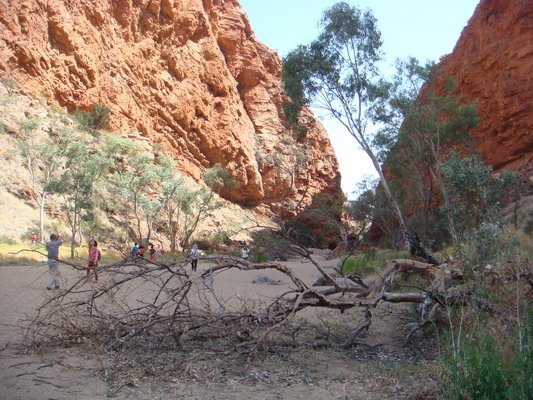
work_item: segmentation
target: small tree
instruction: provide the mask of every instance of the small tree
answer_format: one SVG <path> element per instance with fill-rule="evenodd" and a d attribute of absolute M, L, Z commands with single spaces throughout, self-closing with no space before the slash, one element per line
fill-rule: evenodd
<path fill-rule="evenodd" d="M 167 158 L 160 158 L 156 159 L 151 155 L 127 139 L 114 136 L 108 136 L 104 145 L 104 152 L 115 162 L 111 169 L 112 173 L 108 176 L 110 192 L 115 195 L 116 205 L 122 214 L 124 226 L 128 228 L 131 215 L 135 220 L 135 232 L 139 243 L 143 243 L 145 238 L 149 242 L 154 222 L 158 217 L 164 206 L 164 202 L 157 196 L 163 182 L 172 177 L 174 168 L 174 162 Z M 148 226 L 147 235 L 144 235 L 143 222 Z"/>
<path fill-rule="evenodd" d="M 228 171 L 219 164 L 215 164 L 214 166 L 206 170 L 203 175 L 203 179 L 207 186 L 210 187 L 213 192 L 218 193 L 221 189 L 225 188 L 229 189 L 235 187 L 236 183 L 235 179 L 231 175 Z"/>
<path fill-rule="evenodd" d="M 92 130 L 100 130 L 105 129 L 109 127 L 110 120 L 109 111 L 109 107 L 102 105 L 96 105 L 91 111 L 87 111 L 79 110 L 75 113 L 74 118 L 83 129 Z"/>
<path fill-rule="evenodd" d="M 423 210 L 427 221 L 435 221 L 430 216 L 435 208 L 435 203 L 442 200 L 445 210 L 450 210 L 450 200 L 442 177 L 441 166 L 448 152 L 455 147 L 459 146 L 471 152 L 469 130 L 477 125 L 478 121 L 476 107 L 472 104 L 460 104 L 457 99 L 452 78 L 443 79 L 441 93 L 437 92 L 437 84 L 438 68 L 432 63 L 421 65 L 414 57 L 404 61 L 397 61 L 397 73 L 390 87 L 390 96 L 376 110 L 375 119 L 384 124 L 374 139 L 374 146 L 378 148 L 381 159 L 386 161 L 387 168 L 401 180 L 409 184 L 398 187 L 397 194 L 410 209 Z M 458 239 L 452 215 L 447 211 L 446 215 L 450 234 L 456 245 Z"/>
<path fill-rule="evenodd" d="M 97 143 L 87 143 L 87 138 L 64 131 L 61 135 L 67 143 L 65 147 L 65 168 L 49 183 L 48 188 L 52 193 L 60 195 L 63 203 L 63 208 L 66 213 L 71 235 L 71 259 L 75 256 L 76 237 L 81 231 L 81 221 L 93 218 L 93 199 L 95 186 L 105 168 L 109 165 L 109 159 L 95 148 Z"/>
<path fill-rule="evenodd" d="M 190 238 L 197 229 L 200 222 L 210 215 L 211 212 L 221 207 L 221 203 L 215 200 L 214 194 L 219 192 L 225 188 L 231 188 L 235 186 L 235 181 L 229 172 L 218 163 L 204 172 L 203 179 L 209 189 L 200 189 L 195 191 L 185 192 L 184 196 L 180 196 L 180 204 L 179 208 L 182 215 L 181 231 L 183 248 L 189 247 Z"/>
<path fill-rule="evenodd" d="M 167 236 L 170 242 L 170 247 L 171 251 L 176 251 L 177 247 L 177 238 L 179 231 L 179 223 L 182 210 L 190 191 L 186 186 L 182 176 L 177 175 L 172 179 L 168 180 L 163 183 L 162 191 L 160 196 L 164 206 L 164 210 L 166 218 L 166 224 Z"/>
<path fill-rule="evenodd" d="M 497 181 L 491 176 L 492 168 L 484 164 L 480 156 L 476 155 L 462 158 L 457 152 L 453 152 L 441 166 L 446 185 L 447 195 L 450 200 L 450 208 L 445 211 L 452 216 L 459 235 L 462 236 L 467 230 L 478 227 L 484 221 L 493 222 L 497 216 L 499 191 Z"/>
<path fill-rule="evenodd" d="M 42 141 L 37 141 L 35 136 L 39 123 L 34 120 L 26 120 L 21 125 L 23 132 L 21 147 L 21 153 L 24 159 L 24 165 L 30 175 L 32 189 L 39 211 L 39 240 L 44 243 L 44 232 L 45 208 L 50 191 L 50 184 L 60 169 L 64 162 L 64 155 L 66 151 L 66 141 L 59 135 L 50 135 Z"/>
<path fill-rule="evenodd" d="M 197 229 L 200 222 L 210 215 L 211 212 L 221 207 L 221 203 L 214 199 L 214 191 L 204 188 L 198 190 L 186 192 L 182 199 L 179 207 L 181 212 L 180 233 L 182 240 L 183 250 L 189 247 L 191 237 Z"/>
<path fill-rule="evenodd" d="M 344 212 L 347 216 L 358 224 L 359 228 L 357 236 L 361 237 L 369 232 L 371 228 L 383 233 L 392 247 L 403 247 L 403 234 L 398 230 L 398 226 L 394 223 L 395 217 L 393 210 L 388 202 L 388 198 L 378 193 L 379 185 L 379 181 L 366 179 L 358 185 L 355 199 L 348 202 Z"/>

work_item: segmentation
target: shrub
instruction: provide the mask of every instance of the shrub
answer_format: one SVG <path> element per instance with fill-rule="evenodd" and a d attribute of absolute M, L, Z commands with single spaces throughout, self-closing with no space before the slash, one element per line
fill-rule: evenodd
<path fill-rule="evenodd" d="M 377 260 L 376 251 L 374 250 L 368 250 L 370 251 L 365 251 L 362 255 L 349 257 L 344 262 L 340 267 L 342 273 L 351 273 L 356 274 L 362 276 L 366 276 L 374 272 L 374 271 L 382 266 L 380 260 Z"/>
<path fill-rule="evenodd" d="M 255 263 L 263 263 L 267 262 L 269 258 L 267 254 L 260 252 L 253 252 L 251 255 L 251 261 Z"/>
<path fill-rule="evenodd" d="M 92 111 L 87 111 L 79 110 L 74 114 L 74 118 L 81 128 L 91 130 L 95 130 L 106 129 L 109 125 L 110 120 L 109 113 L 109 107 L 101 105 L 96 105 Z"/>
<path fill-rule="evenodd" d="M 231 176 L 230 172 L 224 168 L 221 164 L 215 164 L 214 166 L 208 169 L 204 172 L 203 179 L 207 186 L 209 186 L 213 191 L 218 193 L 222 188 L 232 189 L 236 187 L 236 183 L 235 179 Z"/>
<path fill-rule="evenodd" d="M 406 255 L 402 252 L 390 251 L 383 251 L 369 250 L 359 255 L 350 257 L 346 259 L 343 265 L 340 265 L 341 272 L 345 274 L 355 274 L 363 277 L 375 274 L 380 272 L 385 268 L 387 260 L 404 257 Z"/>
<path fill-rule="evenodd" d="M 227 246 L 231 244 L 231 239 L 229 238 L 229 234 L 225 231 L 217 231 L 216 233 L 212 235 L 211 240 L 210 238 L 213 247 L 218 248 L 222 246 L 222 245 Z"/>
<path fill-rule="evenodd" d="M 480 227 L 467 233 L 465 243 L 456 248 L 456 256 L 463 261 L 465 272 L 471 274 L 479 271 L 490 263 L 495 263 L 512 258 L 512 255 L 517 252 L 518 242 L 514 236 L 494 225 L 487 223 L 483 223 Z"/>
<path fill-rule="evenodd" d="M 0 237 L 0 244 L 12 245 L 16 245 L 18 242 L 15 240 L 7 236 L 3 235 L 1 236 Z"/>
<path fill-rule="evenodd" d="M 455 350 L 448 353 L 444 359 L 445 370 L 442 391 L 446 399 L 455 400 L 468 400 L 472 399 L 493 400 L 524 400 L 533 398 L 533 382 L 531 375 L 533 364 L 533 349 L 532 345 L 533 333 L 533 316 L 531 310 L 527 310 L 524 329 L 517 329 L 514 338 L 514 349 L 505 349 L 511 350 L 510 361 L 506 362 L 506 358 L 494 338 L 487 331 L 463 337 L 460 345 L 451 346 Z"/>
<path fill-rule="evenodd" d="M 18 89 L 18 85 L 16 81 L 12 79 L 8 78 L 4 78 L 6 79 L 0 79 L 0 83 L 10 92 L 16 91 Z"/>
<path fill-rule="evenodd" d="M 29 118 L 19 123 L 20 128 L 22 129 L 24 133 L 28 134 L 36 130 L 39 125 L 39 122 L 34 118 Z"/>
<path fill-rule="evenodd" d="M 505 391 L 505 377 L 501 358 L 497 353 L 494 340 L 489 335 L 484 335 L 477 338 L 465 338 L 460 348 L 456 354 L 450 354 L 445 358 L 446 372 L 444 375 L 446 385 L 443 388 L 447 399 L 453 400 L 474 399 L 503 399 Z"/>

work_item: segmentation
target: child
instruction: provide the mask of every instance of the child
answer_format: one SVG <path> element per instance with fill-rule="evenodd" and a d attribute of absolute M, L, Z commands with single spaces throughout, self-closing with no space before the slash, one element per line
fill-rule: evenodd
<path fill-rule="evenodd" d="M 131 254 L 132 258 L 134 258 L 138 256 L 139 248 L 138 244 L 135 242 L 133 247 L 131 249 Z"/>
<path fill-rule="evenodd" d="M 155 249 L 153 244 L 151 243 L 150 242 L 149 257 L 150 262 L 156 263 L 157 262 L 156 249 Z"/>

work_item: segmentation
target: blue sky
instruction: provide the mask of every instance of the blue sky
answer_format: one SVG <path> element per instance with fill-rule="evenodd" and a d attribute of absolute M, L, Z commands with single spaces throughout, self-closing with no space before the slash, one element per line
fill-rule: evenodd
<path fill-rule="evenodd" d="M 381 68 L 386 73 L 392 73 L 395 59 L 413 56 L 423 61 L 430 60 L 438 61 L 442 56 L 451 52 L 461 33 L 480 0 L 347 0 L 347 2 L 362 9 L 371 9 L 378 22 L 378 26 L 382 34 L 383 48 L 386 57 Z M 271 48 L 277 51 L 282 57 L 298 45 L 310 43 L 318 34 L 317 24 L 324 10 L 335 4 L 337 0 L 239 0 L 249 18 L 253 29 L 258 39 Z M 349 193 L 355 190 L 356 184 L 366 175 L 376 176 L 366 154 L 359 150 L 356 141 L 330 120 L 322 120 L 329 134 L 340 164 L 343 191 Z"/>

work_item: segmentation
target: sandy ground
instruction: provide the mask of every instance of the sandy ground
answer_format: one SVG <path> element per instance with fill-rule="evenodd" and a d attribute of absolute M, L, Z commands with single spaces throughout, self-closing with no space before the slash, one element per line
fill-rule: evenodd
<path fill-rule="evenodd" d="M 106 356 L 95 354 L 88 349 L 64 348 L 38 353 L 25 351 L 21 348 L 23 319 L 34 315 L 36 308 L 52 293 L 43 289 L 47 279 L 47 268 L 43 265 L 33 267 L 9 266 L 0 268 L 0 399 L 97 399 L 112 396 L 121 399 L 238 399 L 252 396 L 256 399 L 372 399 L 377 398 L 406 399 L 406 382 L 401 382 L 405 377 L 400 368 L 393 367 L 395 360 L 389 358 L 396 350 L 390 347 L 396 344 L 388 336 L 392 329 L 377 324 L 372 328 L 379 331 L 372 340 L 379 342 L 380 350 L 372 352 L 373 364 L 366 363 L 367 354 L 354 352 L 340 358 L 327 352 L 304 349 L 289 357 L 292 361 L 269 360 L 243 365 L 239 372 L 222 379 L 211 379 L 200 371 L 186 377 L 178 376 L 170 382 L 164 384 L 147 381 L 138 382 L 116 393 L 111 393 L 105 380 L 104 367 L 110 363 Z M 217 278 L 215 290 L 230 304 L 239 302 L 243 299 L 266 300 L 279 293 L 285 292 L 291 286 L 288 282 L 280 286 L 252 284 L 251 280 L 259 274 L 255 271 L 247 272 L 228 272 Z M 287 263 L 300 278 L 310 284 L 320 276 L 310 263 L 296 262 Z M 64 286 L 82 276 L 81 272 L 62 266 L 61 280 Z M 277 271 L 261 271 L 272 279 L 286 279 Z M 386 320 L 391 311 L 384 309 L 376 311 Z M 312 318 L 314 311 L 307 312 L 302 317 Z M 398 319 L 389 321 L 395 331 Z M 206 266 L 200 263 L 198 274 Z M 333 266 L 335 262 L 330 260 L 329 265 Z"/>

